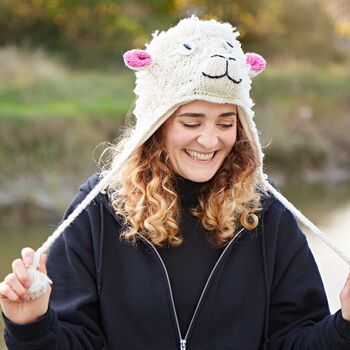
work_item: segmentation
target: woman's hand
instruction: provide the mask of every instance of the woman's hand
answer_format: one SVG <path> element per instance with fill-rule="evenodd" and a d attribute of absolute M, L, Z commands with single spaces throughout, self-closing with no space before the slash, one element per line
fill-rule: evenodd
<path fill-rule="evenodd" d="M 341 307 L 342 311 L 342 315 L 345 320 L 350 321 L 350 272 L 342 290 L 340 294 Z"/>
<path fill-rule="evenodd" d="M 13 322 L 19 324 L 25 324 L 36 320 L 47 312 L 51 290 L 50 285 L 47 292 L 43 295 L 33 300 L 31 300 L 27 292 L 31 283 L 30 278 L 26 270 L 26 266 L 29 266 L 33 260 L 34 251 L 30 248 L 24 248 L 22 251 L 22 259 L 17 259 L 12 262 L 12 272 L 5 277 L 4 281 L 0 283 L 0 302 L 2 310 L 6 317 Z M 46 267 L 46 255 L 43 254 L 40 258 L 39 272 L 40 271 L 47 274 Z"/>

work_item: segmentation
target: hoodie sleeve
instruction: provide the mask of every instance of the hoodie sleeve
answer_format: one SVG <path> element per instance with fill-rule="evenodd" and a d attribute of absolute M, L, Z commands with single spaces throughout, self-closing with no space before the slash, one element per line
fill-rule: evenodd
<path fill-rule="evenodd" d="M 288 210 L 284 209 L 279 226 L 271 288 L 269 332 L 268 350 L 303 350 L 307 349 L 328 350 L 343 350 L 350 349 L 350 322 L 344 321 L 339 310 L 334 316 L 329 314 L 328 304 L 322 281 L 315 261 L 304 235 L 298 226 L 294 217 Z"/>
<path fill-rule="evenodd" d="M 25 325 L 16 325 L 5 318 L 5 341 L 9 350 L 19 350 L 24 349 L 35 350 L 60 349 L 95 350 L 103 348 L 103 333 L 99 314 L 93 246 L 91 238 L 92 225 L 98 225 L 99 208 L 97 204 L 92 202 L 53 244 L 49 252 L 47 263 L 48 274 L 53 281 L 51 298 L 48 312 L 36 321 Z M 87 195 L 83 186 L 68 208 L 63 218 L 64 220 Z"/>

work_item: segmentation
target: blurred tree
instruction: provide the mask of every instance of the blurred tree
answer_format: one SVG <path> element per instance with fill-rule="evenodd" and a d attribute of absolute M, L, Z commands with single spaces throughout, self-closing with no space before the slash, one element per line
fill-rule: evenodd
<path fill-rule="evenodd" d="M 14 0 L 2 0 L 0 7 L 0 45 L 13 44 L 32 46 L 41 46 L 55 53 L 63 53 L 72 63 L 77 62 L 84 65 L 94 65 L 98 63 L 110 62 L 115 60 L 125 42 L 142 34 L 143 30 L 142 25 L 135 17 L 129 16 L 123 11 L 122 3 L 108 0 L 34 0 L 30 1 Z"/>
<path fill-rule="evenodd" d="M 63 56 L 73 64 L 98 67 L 115 64 L 116 60 L 121 61 L 121 52 L 133 47 L 143 47 L 145 41 L 151 38 L 149 33 L 157 29 L 165 29 L 171 24 L 175 24 L 179 19 L 194 13 L 201 17 L 215 17 L 221 20 L 228 20 L 239 28 L 246 51 L 252 47 L 270 59 L 276 54 L 301 58 L 329 59 L 334 51 L 333 44 L 334 29 L 330 17 L 324 12 L 319 0 L 259 0 L 221 0 L 221 2 L 210 0 L 53 0 L 0 0 L 0 46 L 12 44 L 40 47 Z"/>
<path fill-rule="evenodd" d="M 323 0 L 323 2 L 327 11 L 335 22 L 335 26 L 336 30 L 338 44 L 349 53 L 350 51 L 350 0 Z"/>
<path fill-rule="evenodd" d="M 252 0 L 223 0 L 215 2 L 211 0 L 174 0 L 178 12 L 188 15 L 188 9 L 193 10 L 201 16 L 213 17 L 231 22 L 238 28 L 247 51 L 252 48 L 270 58 L 280 56 L 302 59 L 327 60 L 338 57 L 334 39 L 335 32 L 333 22 L 324 9 L 320 0 L 262 0 L 258 1 Z"/>

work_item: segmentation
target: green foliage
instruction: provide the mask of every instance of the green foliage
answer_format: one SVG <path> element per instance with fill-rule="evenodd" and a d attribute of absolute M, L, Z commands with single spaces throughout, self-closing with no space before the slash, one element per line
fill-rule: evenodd
<path fill-rule="evenodd" d="M 77 1 L 40 0 L 32 1 L 13 0 L 2 2 L 0 13 L 0 33 L 2 33 L 0 44 L 23 44 L 35 47 L 39 45 L 50 51 L 63 54 L 69 59 L 72 64 L 77 62 L 81 65 L 98 65 L 98 62 L 114 62 L 120 59 L 120 49 L 125 43 L 142 34 L 142 30 L 139 22 L 131 17 L 125 14 L 118 2 L 110 1 Z"/>

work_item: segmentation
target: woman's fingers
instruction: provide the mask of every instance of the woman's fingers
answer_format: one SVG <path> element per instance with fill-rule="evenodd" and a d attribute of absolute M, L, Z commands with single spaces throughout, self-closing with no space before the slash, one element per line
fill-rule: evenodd
<path fill-rule="evenodd" d="M 17 276 L 15 273 L 10 273 L 5 277 L 4 282 L 10 287 L 13 292 L 17 294 L 17 296 L 21 298 L 23 300 L 28 301 L 29 299 L 28 295 L 27 294 L 26 288 L 22 285 Z"/>
<path fill-rule="evenodd" d="M 1 283 L 0 284 L 0 299 L 7 299 L 12 302 L 17 302 L 20 300 L 19 297 L 12 289 L 9 285 L 3 282 Z"/>
<path fill-rule="evenodd" d="M 340 294 L 341 305 L 342 313 L 343 318 L 349 321 L 350 321 L 350 274 L 349 272 L 347 279 L 343 288 Z"/>
<path fill-rule="evenodd" d="M 32 248 L 27 247 L 22 249 L 22 257 L 24 264 L 25 267 L 31 265 L 33 261 L 35 252 Z M 47 274 L 46 267 L 46 254 L 42 254 L 40 257 L 38 270 L 43 273 Z"/>
<path fill-rule="evenodd" d="M 39 268 L 38 270 L 41 272 L 42 272 L 47 275 L 46 262 L 47 255 L 46 254 L 42 254 L 40 257 Z"/>
<path fill-rule="evenodd" d="M 7 299 L 12 302 L 25 301 L 29 301 L 30 299 L 27 291 L 31 284 L 30 276 L 27 270 L 27 266 L 32 264 L 35 252 L 32 248 L 27 247 L 21 250 L 22 259 L 17 259 L 12 262 L 12 268 L 13 272 L 9 274 L 5 277 L 4 281 L 0 283 L 0 299 Z M 38 270 L 43 273 L 47 275 L 46 264 L 46 254 L 42 254 L 40 258 Z"/>
<path fill-rule="evenodd" d="M 17 259 L 12 262 L 12 269 L 18 278 L 20 282 L 25 288 L 29 288 L 31 283 L 30 278 L 30 277 L 24 264 L 23 260 L 19 259 Z"/>
<path fill-rule="evenodd" d="M 341 292 L 341 298 L 345 300 L 343 301 L 348 301 L 350 304 L 350 272 L 347 277 L 347 279 L 345 283 Z"/>
<path fill-rule="evenodd" d="M 32 264 L 33 260 L 34 253 L 35 253 L 33 249 L 28 247 L 26 247 L 22 249 L 21 253 L 23 261 L 26 267 Z"/>
<path fill-rule="evenodd" d="M 35 253 L 33 249 L 29 248 L 24 248 L 22 251 L 22 259 L 17 259 L 12 262 L 12 273 L 8 274 L 2 282 L 0 282 L 0 302 L 2 310 L 5 316 L 13 322 L 20 324 L 24 324 L 32 322 L 40 317 L 47 312 L 51 290 L 50 285 L 46 294 L 36 300 L 31 300 L 28 290 L 31 284 L 28 266 L 31 266 Z M 38 268 L 41 272 L 46 274 L 46 257 L 44 254 L 40 256 L 39 266 Z"/>

